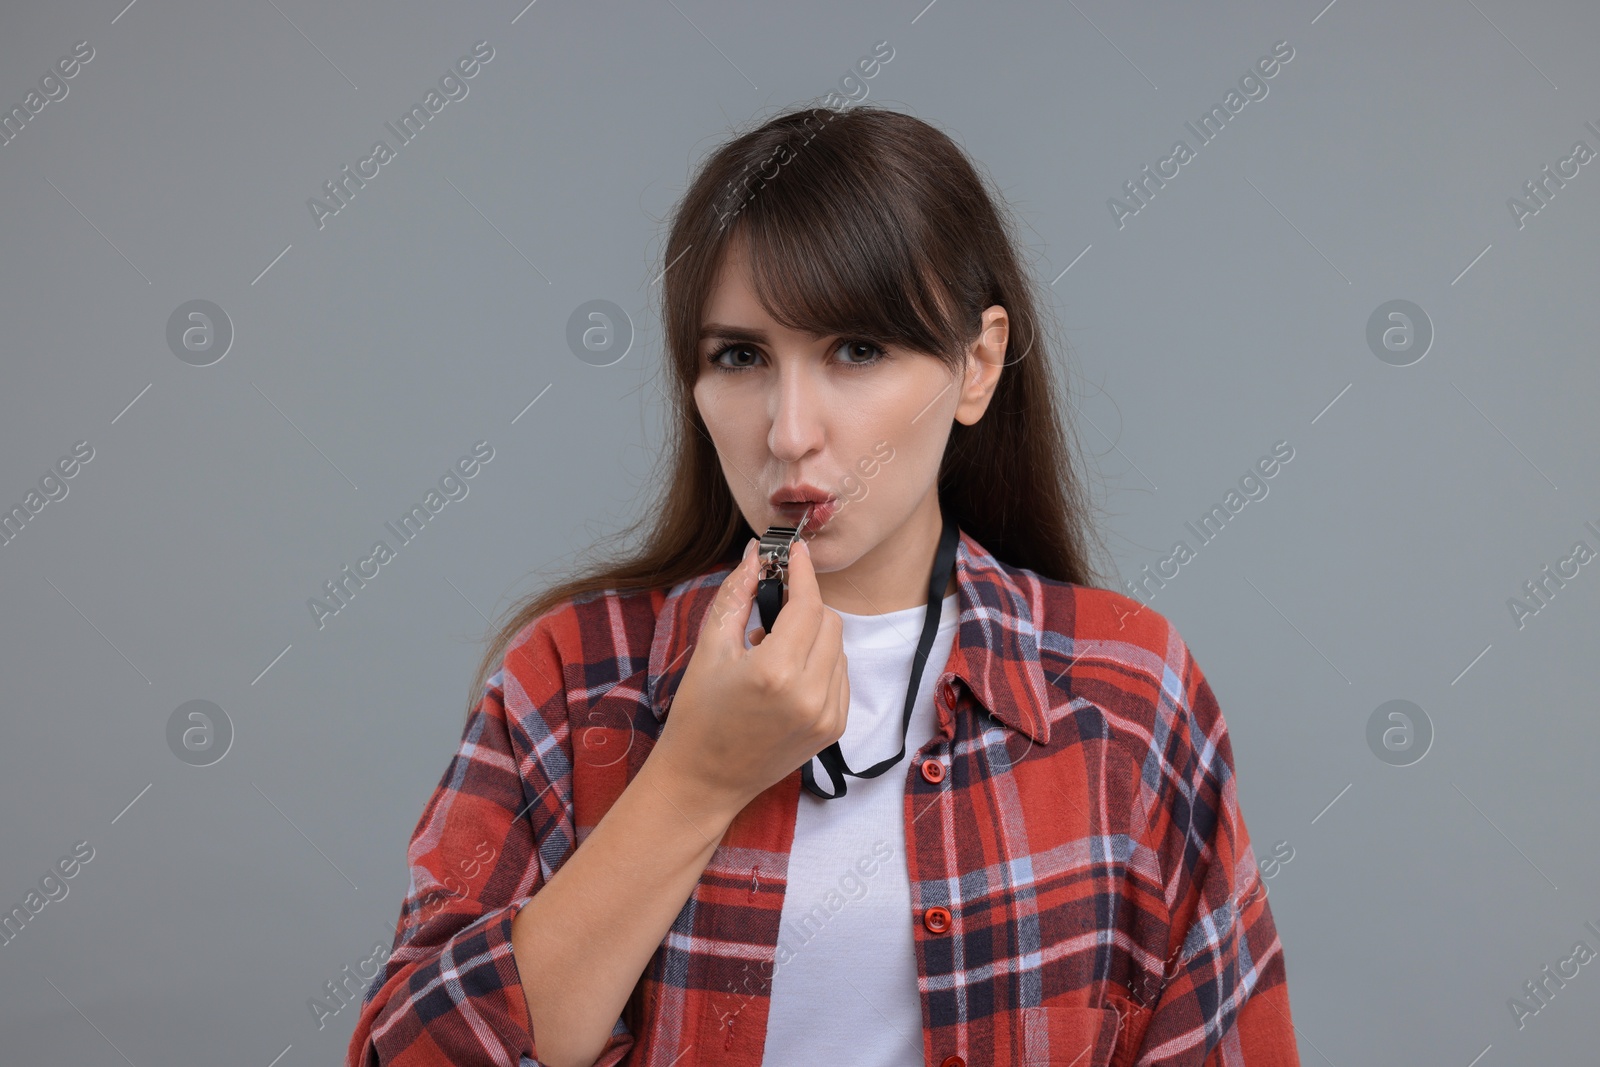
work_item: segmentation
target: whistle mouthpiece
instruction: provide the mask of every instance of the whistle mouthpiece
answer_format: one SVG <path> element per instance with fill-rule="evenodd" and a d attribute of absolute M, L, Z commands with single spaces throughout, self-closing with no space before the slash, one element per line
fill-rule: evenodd
<path fill-rule="evenodd" d="M 808 503 L 798 522 L 792 526 L 779 524 L 769 527 L 761 536 L 758 548 L 760 563 L 759 581 L 776 577 L 786 585 L 791 548 L 806 527 L 814 511 L 814 504 Z"/>

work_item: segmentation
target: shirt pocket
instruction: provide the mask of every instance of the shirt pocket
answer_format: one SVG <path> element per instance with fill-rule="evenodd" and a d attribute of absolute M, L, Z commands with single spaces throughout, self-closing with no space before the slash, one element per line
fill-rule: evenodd
<path fill-rule="evenodd" d="M 1115 1008 L 1081 1005 L 1063 1005 L 1022 1009 L 1027 1048 L 1022 1063 L 1028 1067 L 1110 1067 L 1114 1051 L 1118 1018 Z"/>

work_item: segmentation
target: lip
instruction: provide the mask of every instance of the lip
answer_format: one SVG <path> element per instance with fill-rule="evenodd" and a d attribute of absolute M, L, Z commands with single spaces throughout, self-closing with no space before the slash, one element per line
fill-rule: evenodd
<path fill-rule="evenodd" d="M 812 504 L 812 514 L 801 536 L 806 539 L 821 533 L 831 519 L 839 509 L 839 502 L 832 499 Z M 791 525 L 798 522 L 808 505 L 804 502 L 774 505 L 775 510 L 784 517 L 787 523 Z"/>
<path fill-rule="evenodd" d="M 812 513 L 805 532 L 819 532 L 839 509 L 839 502 L 836 496 L 809 484 L 801 483 L 782 487 L 769 497 L 770 505 L 791 524 L 798 522 L 808 503 L 812 505 Z"/>

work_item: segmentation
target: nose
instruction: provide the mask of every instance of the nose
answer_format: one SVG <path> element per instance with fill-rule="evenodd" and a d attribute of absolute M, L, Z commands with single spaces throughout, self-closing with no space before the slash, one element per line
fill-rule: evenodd
<path fill-rule="evenodd" d="M 823 424 L 823 399 L 820 386 L 804 360 L 788 360 L 773 378 L 774 383 L 768 398 L 769 413 L 772 421 L 769 433 L 769 449 L 775 458 L 784 463 L 794 463 L 822 446 L 825 439 Z"/>

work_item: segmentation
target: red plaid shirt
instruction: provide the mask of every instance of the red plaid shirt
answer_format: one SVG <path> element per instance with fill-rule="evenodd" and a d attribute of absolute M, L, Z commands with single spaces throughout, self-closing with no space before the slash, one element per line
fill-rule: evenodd
<path fill-rule="evenodd" d="M 1193 1065 L 1207 1067 L 1298 1067 L 1282 950 L 1238 803 L 1229 735 L 1211 688 L 1176 630 L 1160 613 L 1116 592 L 1050 580 L 1000 562 L 963 532 L 956 556 L 960 618 L 955 644 L 934 689 L 939 732 L 903 769 L 906 849 L 926 1064 L 950 1067 Z M 725 565 L 668 590 L 586 596 L 529 623 L 508 647 L 409 843 L 410 890 L 402 905 L 393 951 L 368 990 L 348 1050 L 347 1067 L 540 1063 L 511 942 L 512 919 L 583 841 L 638 771 L 655 742 L 707 607 L 730 568 Z M 784 893 L 801 780 L 799 768 L 752 801 L 734 820 L 633 993 L 596 1065 L 761 1064 Z M 920 773 L 924 760 L 942 763 L 945 775 Z"/>

